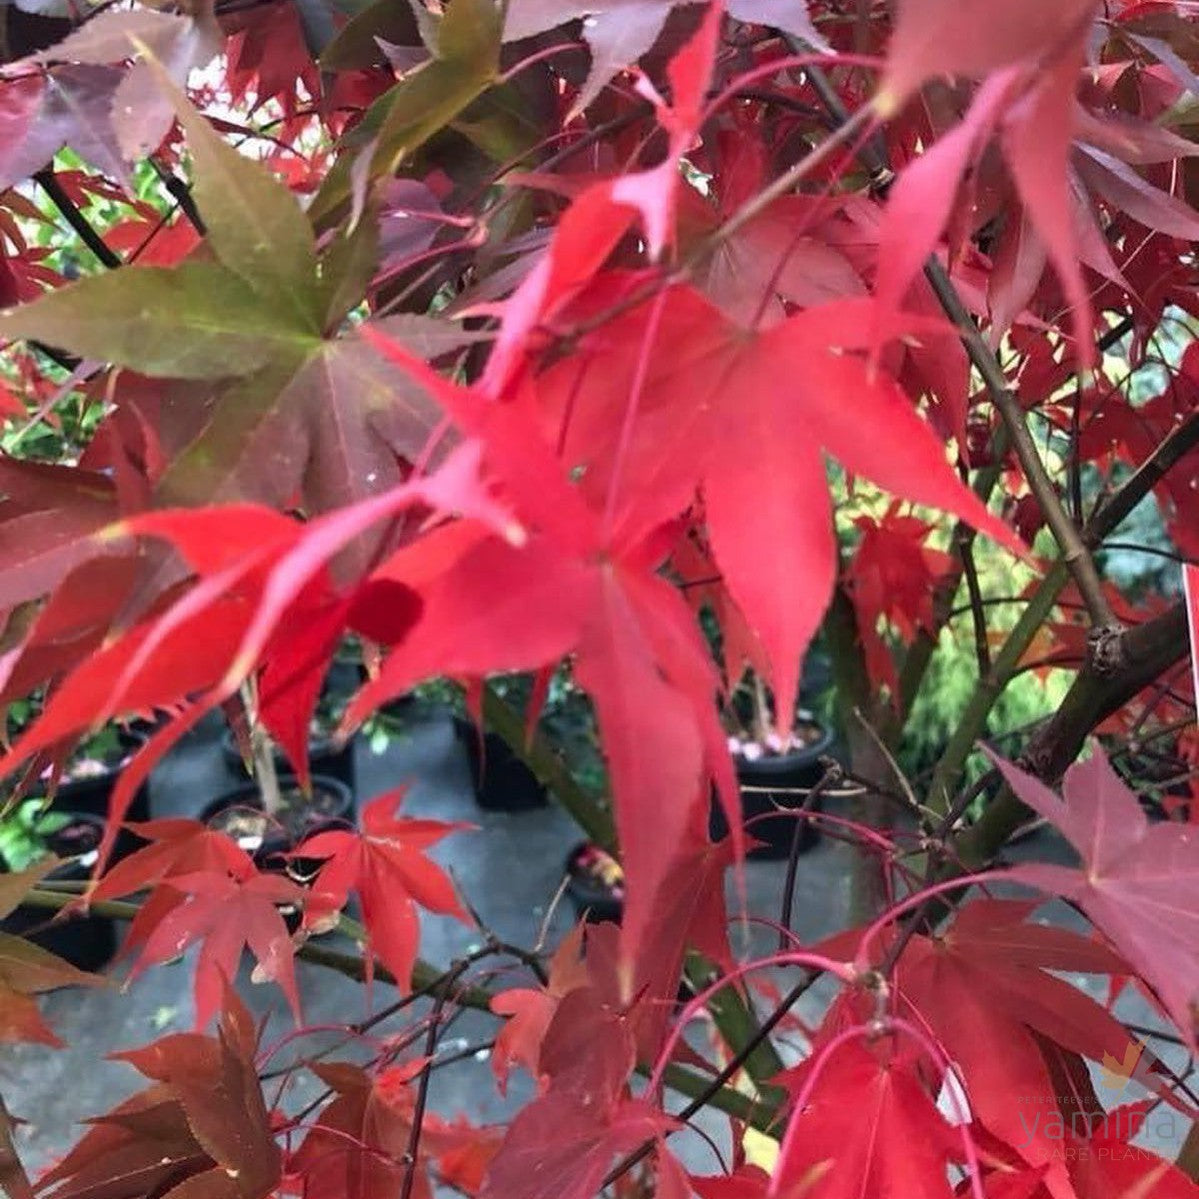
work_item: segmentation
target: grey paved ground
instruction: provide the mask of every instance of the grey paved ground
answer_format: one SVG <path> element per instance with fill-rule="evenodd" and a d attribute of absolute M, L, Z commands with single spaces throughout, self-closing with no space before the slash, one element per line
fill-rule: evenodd
<path fill-rule="evenodd" d="M 362 801 L 407 781 L 411 784 L 407 813 L 477 823 L 482 831 L 455 835 L 436 851 L 492 931 L 513 943 L 530 945 L 560 882 L 563 857 L 579 837 L 571 821 L 554 806 L 519 814 L 481 813 L 471 795 L 466 764 L 447 721 L 428 720 L 415 725 L 380 757 L 359 745 L 359 796 Z M 52 1160 L 76 1139 L 75 1121 L 106 1110 L 139 1085 L 139 1077 L 129 1066 L 100 1060 L 107 1051 L 141 1045 L 167 1032 L 191 1028 L 190 970 L 186 963 L 151 970 L 122 995 L 119 989 L 54 994 L 46 1001 L 47 1016 L 68 1046 L 58 1052 L 30 1046 L 6 1047 L 0 1059 L 0 1088 L 12 1110 L 28 1121 L 18 1141 L 31 1167 Z M 812 941 L 842 926 L 846 915 L 845 849 L 827 838 L 800 862 L 793 925 L 803 939 Z M 205 798 L 224 789 L 231 780 L 208 733 L 185 741 L 154 779 L 154 814 L 194 814 Z M 448 1117 L 462 1111 L 477 1121 L 496 1120 L 529 1097 L 527 1080 L 515 1077 L 507 1099 L 498 1096 L 485 1051 L 436 1072 L 429 1097 L 432 1109 Z M 395 993 L 381 986 L 369 998 L 363 987 L 328 971 L 300 962 L 300 982 L 308 1024 L 341 1026 L 392 1000 Z M 472 947 L 479 935 L 450 920 L 429 917 L 423 927 L 422 957 L 442 965 Z M 746 867 L 750 912 L 777 918 L 784 863 L 752 862 Z M 469 1011 L 455 1023 L 440 1051 L 445 1054 L 485 1042 L 494 1034 L 495 1020 Z M 266 1041 L 285 1035 L 292 1026 L 277 988 L 246 987 L 255 1010 L 270 1015 Z M 338 1035 L 328 1032 L 286 1045 L 273 1060 L 280 1068 Z M 715 1168 L 710 1152 L 696 1136 L 683 1155 L 706 1173 Z M 293 1100 L 315 1093 L 315 1082 L 301 1072 L 291 1083 Z M 550 921 L 550 943 L 554 943 L 569 924 L 565 908 Z M 756 949 L 768 951 L 774 934 L 760 928 L 749 933 Z M 720 1122 L 711 1121 L 707 1128 L 723 1140 Z"/>

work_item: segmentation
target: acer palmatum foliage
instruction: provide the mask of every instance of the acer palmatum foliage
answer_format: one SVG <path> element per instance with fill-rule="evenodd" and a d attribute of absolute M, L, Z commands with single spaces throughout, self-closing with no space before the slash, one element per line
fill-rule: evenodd
<path fill-rule="evenodd" d="M 8 6 L 0 19 L 0 371 L 0 610 L 5 614 L 0 701 L 38 706 L 0 761 L 15 796 L 60 767 L 82 736 L 118 716 L 162 719 L 117 786 L 90 903 L 127 921 L 131 977 L 197 943 L 196 1030 L 122 1053 L 149 1085 L 94 1124 L 35 1184 L 13 1150 L 20 1082 L 0 1107 L 0 1186 L 9 1196 L 411 1199 L 441 1185 L 490 1199 L 633 1197 L 1168 1199 L 1199 1194 L 1193 1093 L 1159 1058 L 1162 1044 L 1197 1048 L 1199 921 L 1195 708 L 1178 564 L 1199 558 L 1199 295 L 1194 262 L 1199 22 L 1186 3 L 752 0 L 453 0 L 365 5 L 200 2 L 142 7 Z M 453 881 L 424 851 L 461 827 L 403 816 L 401 791 L 364 806 L 360 830 L 322 831 L 299 848 L 320 869 L 305 887 L 257 862 L 224 833 L 184 819 L 141 824 L 142 849 L 114 860 L 116 832 L 139 785 L 172 745 L 216 706 L 243 722 L 239 695 L 306 781 L 309 733 L 324 674 L 348 637 L 370 668 L 342 730 L 424 681 L 449 677 L 625 868 L 622 926 L 580 926 L 556 948 L 494 939 L 454 965 L 419 961 L 419 908 L 474 921 L 470 878 Z M 786 930 L 772 958 L 737 961 L 727 933 L 742 913 L 740 798 L 719 707 L 750 668 L 785 738 L 814 639 L 832 662 L 828 709 L 846 748 L 799 813 L 854 849 L 850 925 L 818 947 Z M 301 1112 L 261 1079 L 270 1057 L 231 983 L 246 949 L 303 1027 L 296 954 L 397 992 L 364 1059 L 329 1050 L 307 1060 L 324 1097 Z M 522 1069 L 538 1090 L 506 1125 L 479 1127 L 429 1111 L 427 1085 L 447 1017 L 464 1002 L 494 1014 L 496 1088 Z M 36 1007 L 39 992 L 97 982 L 9 934 L 0 935 L 0 1039 L 58 1042 Z M 593 705 L 609 794 L 579 786 L 538 719 L 554 673 L 565 670 Z M 1079 866 L 1001 859 L 1030 807 L 1078 851 Z M 698 1169 L 675 1135 L 704 1107 L 725 1114 L 732 1153 Z M 0 911 L 76 902 L 43 884 L 48 862 L 0 878 Z M 1158 1112 L 1176 1122 L 1176 1162 L 1131 1143 Z M 534 676 L 526 726 L 490 680 L 515 671 Z M 830 984 L 815 1027 L 790 1011 L 819 977 Z M 1039 909 L 1053 895 L 1076 906 L 1088 928 L 1044 922 Z M 358 937 L 359 958 L 312 945 L 337 925 Z M 1156 1024 L 1129 1028 L 1114 1003 L 1138 993 Z M 733 834 L 710 840 L 711 803 L 722 804 Z M 1062 975 L 1106 978 L 1103 1003 Z M 680 1036 L 708 1006 L 707 1038 Z M 529 977 L 496 984 L 504 959 Z M 990 880 L 1031 889 L 998 898 Z"/>

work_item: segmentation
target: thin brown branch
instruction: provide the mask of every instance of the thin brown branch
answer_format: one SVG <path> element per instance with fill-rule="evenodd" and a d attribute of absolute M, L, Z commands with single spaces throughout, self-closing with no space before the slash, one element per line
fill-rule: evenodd
<path fill-rule="evenodd" d="M 1087 607 L 1095 631 L 1118 630 L 1120 626 L 1104 594 L 1091 554 L 1079 531 L 1062 504 L 1029 431 L 1022 408 L 1010 389 L 999 361 L 986 342 L 939 259 L 931 256 L 924 268 L 925 275 L 945 315 L 954 323 L 970 358 L 982 378 L 1003 421 L 1030 486 L 1041 507 L 1067 566 Z M 832 85 L 818 66 L 807 69 L 813 86 L 842 129 L 858 120 L 858 114 L 850 117 Z M 870 142 L 859 153 L 860 162 L 883 181 L 890 177 L 889 163 L 876 142 Z"/>
<path fill-rule="evenodd" d="M 980 678 L 989 675 L 991 666 L 990 650 L 987 638 L 987 627 L 981 587 L 973 553 L 974 539 L 973 530 L 967 530 L 959 523 L 955 531 L 958 552 L 962 570 L 966 583 L 972 622 L 976 659 Z"/>
<path fill-rule="evenodd" d="M 1086 605 L 1094 632 L 1117 631 L 1121 627 L 1107 599 L 1090 551 L 1078 527 L 1070 517 L 1045 466 L 1028 427 L 1023 408 L 1009 388 L 1003 371 L 940 261 L 930 257 L 923 271 L 943 311 L 955 325 L 974 366 L 978 370 L 999 413 L 1026 478 L 1058 546 L 1062 559 Z"/>
<path fill-rule="evenodd" d="M 172 197 L 185 217 L 201 237 L 207 236 L 207 228 L 195 203 L 190 186 L 167 168 L 163 166 L 151 156 L 148 161 L 166 190 Z"/>
<path fill-rule="evenodd" d="M 744 1067 L 751 1056 L 766 1040 L 790 1010 L 815 983 L 821 974 L 814 971 L 809 973 L 787 993 L 747 1043 L 737 1052 L 704 1089 L 677 1114 L 678 1121 L 685 1123 L 710 1102 Z M 622 1159 L 609 1173 L 600 1187 L 601 1192 L 647 1157 L 658 1142 L 651 1139 Z"/>
<path fill-rule="evenodd" d="M 786 952 L 790 942 L 790 929 L 793 909 L 795 883 L 798 870 L 798 861 L 804 833 L 808 824 L 808 816 L 822 796 L 842 778 L 841 768 L 834 759 L 822 760 L 824 772 L 818 782 L 812 787 L 795 815 L 795 823 L 788 858 L 786 875 L 783 888 L 783 902 L 780 917 L 779 951 Z"/>
<path fill-rule="evenodd" d="M 1199 557 L 1192 556 L 1158 547 L 1117 541 L 1105 541 L 1104 548 L 1108 550 L 1118 550 L 1135 553 L 1139 553 L 1173 562 L 1179 565 L 1188 565 L 1199 566 Z"/>
<path fill-rule="evenodd" d="M 1193 412 L 1167 435 L 1152 453 L 1113 495 L 1096 510 L 1083 532 L 1088 545 L 1096 546 L 1110 533 L 1114 531 L 1141 501 L 1185 455 L 1199 446 L 1199 412 Z"/>
<path fill-rule="evenodd" d="M 442 1013 L 449 990 L 461 977 L 469 967 L 468 961 L 461 961 L 452 967 L 447 977 L 447 984 L 439 991 L 430 1019 L 424 1049 L 425 1064 L 421 1072 L 413 1113 L 408 1143 L 403 1159 L 406 1169 L 399 1199 L 411 1199 L 417 1175 L 418 1158 L 431 1076 L 431 1065 L 436 1049 Z"/>

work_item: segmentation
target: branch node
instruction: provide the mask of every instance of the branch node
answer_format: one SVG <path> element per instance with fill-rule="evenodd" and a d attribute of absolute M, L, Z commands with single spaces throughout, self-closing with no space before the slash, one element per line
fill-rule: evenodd
<path fill-rule="evenodd" d="M 1116 622 L 1093 628 L 1087 636 L 1088 666 L 1098 678 L 1110 678 L 1122 672 L 1127 667 L 1127 655 L 1125 641 L 1126 630 L 1122 624 Z"/>

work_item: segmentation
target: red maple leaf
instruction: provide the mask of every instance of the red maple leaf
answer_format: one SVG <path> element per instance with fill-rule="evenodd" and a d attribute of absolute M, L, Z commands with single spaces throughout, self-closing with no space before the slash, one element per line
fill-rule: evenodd
<path fill-rule="evenodd" d="M 436 1169 L 438 1180 L 468 1196 L 475 1196 L 481 1190 L 486 1173 L 503 1139 L 503 1129 L 496 1126 L 476 1127 L 463 1118 L 434 1129 L 433 1148 L 436 1155 Z"/>
<path fill-rule="evenodd" d="M 492 1067 L 501 1093 L 506 1093 L 509 1073 L 513 1064 L 519 1064 L 536 1077 L 539 1073 L 539 1062 L 542 1044 L 559 1003 L 569 992 L 588 984 L 588 971 L 581 954 L 584 925 L 579 924 L 564 938 L 551 959 L 546 986 L 538 988 L 512 988 L 495 995 L 489 1003 L 494 1014 L 509 1017 L 497 1036 L 491 1059 Z"/>
<path fill-rule="evenodd" d="M 920 628 L 931 628 L 933 623 L 932 597 L 936 580 L 953 567 L 951 555 L 924 545 L 934 526 L 914 516 L 901 514 L 893 503 L 880 521 L 868 516 L 854 521 L 862 536 L 849 571 L 855 601 L 862 611 L 884 617 L 893 623 L 905 641 L 910 641 Z"/>
<path fill-rule="evenodd" d="M 728 812 L 739 813 L 735 782 L 712 700 L 719 682 L 705 646 L 679 593 L 651 570 L 669 551 L 669 539 L 656 530 L 631 539 L 608 538 L 581 494 L 563 479 L 559 464 L 526 428 L 515 405 L 490 403 L 443 380 L 397 346 L 386 344 L 387 352 L 426 381 L 453 415 L 487 448 L 487 459 L 530 533 L 517 545 L 467 520 L 443 527 L 398 552 L 376 572 L 375 580 L 399 581 L 421 597 L 423 615 L 350 707 L 348 720 L 359 721 L 373 706 L 436 672 L 471 679 L 499 670 L 538 669 L 575 653 L 575 677 L 594 697 L 614 785 L 617 821 L 629 889 L 623 925 L 630 961 L 641 956 L 658 886 L 709 797 L 704 777 L 714 776 Z M 661 753 L 645 754 L 646 742 L 664 747 Z M 675 928 L 672 935 L 680 946 L 687 930 Z"/>
<path fill-rule="evenodd" d="M 383 1068 L 374 1076 L 352 1063 L 310 1063 L 310 1068 L 334 1094 L 287 1163 L 288 1179 L 298 1181 L 302 1193 L 327 1199 L 383 1199 L 400 1193 L 409 1168 L 404 1159 L 409 1147 L 415 1107 L 414 1083 L 428 1063 L 422 1058 Z M 427 1165 L 435 1162 L 439 1177 L 471 1195 L 479 1188 L 482 1172 L 497 1144 L 494 1130 L 473 1127 L 463 1121 L 448 1123 L 433 1113 L 423 1113 L 420 1160 L 415 1167 L 413 1194 L 417 1199 L 432 1199 Z"/>
<path fill-rule="evenodd" d="M 820 622 L 832 592 L 836 555 L 824 455 L 838 459 L 848 470 L 914 502 L 954 512 L 1016 551 L 1019 542 L 961 483 L 949 466 L 943 446 L 895 382 L 854 352 L 864 347 L 873 309 L 868 301 L 844 301 L 809 309 L 755 335 L 731 323 L 690 288 L 674 288 L 663 297 L 605 325 L 571 360 L 549 369 L 537 384 L 546 411 L 546 435 L 561 443 L 564 462 L 582 478 L 581 488 L 624 537 L 634 537 L 686 510 L 699 486 L 713 555 L 723 580 L 769 656 L 780 721 L 791 722 L 801 657 Z"/>
<path fill-rule="evenodd" d="M 1046 1184 L 1055 1196 L 1065 1199 L 1066 1173 L 1050 1129 L 1059 1118 L 1055 1088 L 1045 1062 L 1040 1037 L 1100 1063 L 1106 1054 L 1121 1055 L 1128 1043 L 1128 1034 L 1106 1009 L 1081 990 L 1050 971 L 1120 973 L 1123 961 L 1102 945 L 1066 931 L 1028 921 L 1035 904 L 977 899 L 963 908 L 944 939 L 914 938 L 904 955 L 897 986 L 900 1012 L 914 1012 L 922 1027 L 927 1027 L 959 1070 L 972 1111 L 987 1129 L 1008 1144 L 1022 1162 L 1047 1169 Z M 996 1043 L 1004 1046 L 1003 1054 L 994 1053 Z"/>
<path fill-rule="evenodd" d="M 906 643 L 910 643 L 919 629 L 934 629 L 933 597 L 937 581 L 954 566 L 950 555 L 923 544 L 933 527 L 914 516 L 900 514 L 894 503 L 880 521 L 864 516 L 854 522 L 863 535 L 846 573 L 871 674 L 876 685 L 888 684 L 894 697 L 898 690 L 894 661 L 877 628 L 880 617 L 892 623 Z"/>
<path fill-rule="evenodd" d="M 1060 1086 L 1055 1086 L 1046 1056 L 1048 1047 L 1099 1063 L 1109 1056 L 1122 1060 L 1130 1035 L 1106 1008 L 1055 972 L 1096 973 L 1119 977 L 1127 969 L 1122 959 L 1098 940 L 1030 920 L 1040 901 L 976 899 L 962 907 L 947 930 L 936 938 L 917 935 L 910 940 L 898 964 L 894 983 L 895 1013 L 931 1034 L 955 1066 L 964 1098 L 977 1127 L 985 1128 L 1015 1165 L 1036 1169 L 1056 1199 L 1074 1199 L 1054 1129 L 1060 1127 Z M 826 1020 L 820 1034 L 826 1036 L 849 1016 L 861 1022 L 870 1012 L 849 997 Z M 853 931 L 835 937 L 821 947 L 832 954 L 854 954 L 859 934 Z M 1004 1046 L 1003 1054 L 994 1053 L 996 1043 Z"/>
<path fill-rule="evenodd" d="M 172 1034 L 142 1048 L 111 1055 L 134 1066 L 155 1083 L 91 1122 L 92 1127 L 63 1160 L 41 1177 L 39 1187 L 59 1184 L 54 1193 L 60 1196 L 105 1196 L 109 1199 L 138 1199 L 148 1193 L 209 1199 L 268 1199 L 280 1179 L 281 1155 L 273 1136 L 254 1059 L 257 1039 L 253 1019 L 227 983 L 217 1035 Z"/>
<path fill-rule="evenodd" d="M 1038 285 L 1047 256 L 1052 262 L 1072 308 L 1077 353 L 1087 366 L 1093 361 L 1093 308 L 1079 262 L 1082 257 L 1119 280 L 1120 276 L 1102 239 L 1094 237 L 1095 216 L 1071 191 L 1070 155 L 1076 120 L 1076 99 L 1086 40 L 1096 6 L 1091 0 L 1061 2 L 1043 21 L 1022 22 L 1025 2 L 986 9 L 970 2 L 947 10 L 922 0 L 908 0 L 901 8 L 877 104 L 890 113 L 928 79 L 943 72 L 985 77 L 961 123 L 930 146 L 901 172 L 886 209 L 880 243 L 878 298 L 884 327 L 945 230 L 966 166 L 981 154 L 993 131 L 1002 130 L 1001 146 L 1023 210 L 1002 241 L 992 284 L 993 337 L 999 338 Z"/>
<path fill-rule="evenodd" d="M 385 1069 L 376 1081 L 360 1067 L 346 1063 L 312 1063 L 311 1069 L 335 1093 L 288 1162 L 287 1174 L 302 1178 L 308 1191 L 333 1199 L 367 1199 L 399 1192 L 406 1171 L 401 1159 L 407 1149 L 411 1127 L 411 1100 L 405 1101 L 403 1085 L 416 1076 L 424 1066 L 423 1060 Z M 416 1175 L 415 1194 L 426 1199 L 430 1193 L 426 1173 L 422 1168 Z"/>
<path fill-rule="evenodd" d="M 251 112 L 272 99 L 278 101 L 288 118 L 295 118 L 300 105 L 296 85 L 302 83 L 307 96 L 319 96 L 322 91 L 317 67 L 308 48 L 299 11 L 285 3 L 272 3 L 259 10 L 240 11 L 222 17 L 223 27 L 230 34 L 226 48 L 228 62 L 226 79 L 235 104 L 253 94 Z"/>
<path fill-rule="evenodd" d="M 604 1107 L 570 1093 L 558 1095 L 553 1092 L 525 1107 L 510 1125 L 505 1140 L 491 1163 L 479 1199 L 591 1199 L 617 1155 L 631 1151 L 675 1126 L 673 1120 L 643 1099 L 622 1099 Z"/>
<path fill-rule="evenodd" d="M 1099 745 L 1087 761 L 1072 766 L 1064 778 L 1064 801 L 1033 776 L 992 755 L 993 760 L 1019 798 L 1058 829 L 1082 856 L 1082 869 L 1039 863 L 1024 864 L 1008 872 L 1008 876 L 1076 903 L 1156 993 L 1168 1014 L 1193 1047 L 1196 1043 L 1196 1012 L 1199 1008 L 1199 845 L 1191 826 L 1171 823 L 1150 824 L 1142 806 L 1111 766 Z"/>
<path fill-rule="evenodd" d="M 376 954 L 403 988 L 409 984 L 420 938 L 416 905 L 469 922 L 447 874 L 422 852 L 452 832 L 472 827 L 466 824 L 414 819 L 397 819 L 394 813 L 404 794 L 402 789 L 376 798 L 361 811 L 361 831 L 326 831 L 305 840 L 297 852 L 306 857 L 326 858 L 315 886 L 319 896 L 330 896 L 330 902 L 340 907 L 352 890 L 358 894 L 369 939 L 368 970 Z"/>
<path fill-rule="evenodd" d="M 251 949 L 263 977 L 279 983 L 299 1023 L 300 1002 L 295 978 L 293 944 L 278 907 L 303 905 L 303 889 L 281 875 L 252 873 L 244 878 L 212 870 L 172 876 L 158 887 L 143 909 L 155 912 L 152 926 L 145 930 L 142 950 L 132 969 L 131 978 L 150 965 L 170 961 L 196 942 L 202 942 L 195 973 L 196 1027 L 203 1027 L 218 1009 L 227 980 L 234 977 L 244 948 Z M 161 895 L 161 908 L 154 900 Z"/>
<path fill-rule="evenodd" d="M 805 1062 L 805 1071 L 820 1069 L 803 1108 L 792 1116 L 767 1194 L 773 1199 L 853 1199 L 865 1195 L 892 1195 L 912 1199 L 951 1199 L 947 1175 L 947 1165 L 961 1156 L 962 1142 L 942 1118 L 910 1058 L 881 1046 L 874 1048 L 853 1039 Z"/>
<path fill-rule="evenodd" d="M 132 823 L 129 827 L 148 843 L 117 863 L 97 882 L 90 895 L 91 900 L 117 899 L 154 886 L 167 878 L 204 872 L 226 872 L 239 879 L 250 878 L 254 872 L 253 860 L 227 834 L 208 828 L 198 821 L 189 819 L 161 819 L 140 823 Z"/>

